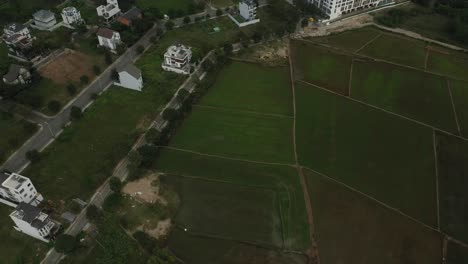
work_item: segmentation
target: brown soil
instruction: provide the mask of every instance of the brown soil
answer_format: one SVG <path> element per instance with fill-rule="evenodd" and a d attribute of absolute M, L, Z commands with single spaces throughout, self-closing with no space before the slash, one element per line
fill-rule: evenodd
<path fill-rule="evenodd" d="M 69 50 L 63 53 L 46 64 L 39 69 L 39 73 L 43 76 L 49 79 L 58 84 L 65 84 L 71 81 L 78 82 L 81 76 L 86 75 L 91 78 L 94 74 L 92 68 L 94 64 L 93 62 L 93 58 L 83 53 Z"/>
<path fill-rule="evenodd" d="M 137 229 L 143 231 L 149 235 L 157 239 L 164 237 L 168 234 L 172 226 L 171 219 L 168 218 L 168 219 L 160 221 L 158 223 L 156 227 L 156 228 L 150 230 L 146 229 L 146 231 L 143 226 L 141 226 Z"/>
<path fill-rule="evenodd" d="M 136 181 L 130 182 L 123 187 L 123 192 L 138 200 L 142 202 L 153 203 L 159 202 L 164 205 L 167 205 L 167 201 L 163 197 L 159 195 L 159 186 L 152 186 L 154 181 L 158 180 L 158 175 L 151 175 L 140 179 Z"/>

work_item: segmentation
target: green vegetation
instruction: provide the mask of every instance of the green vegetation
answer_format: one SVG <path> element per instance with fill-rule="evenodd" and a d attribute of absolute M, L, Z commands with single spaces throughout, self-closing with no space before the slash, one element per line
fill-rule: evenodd
<path fill-rule="evenodd" d="M 292 144 L 292 119 L 284 117 L 275 117 L 258 114 L 235 112 L 230 110 L 203 108 L 205 107 L 197 107 L 185 122 L 175 136 L 171 145 L 176 147 L 213 155 L 220 155 L 226 157 L 248 159 L 259 161 L 279 162 L 286 163 L 292 163 L 293 159 Z"/>
<path fill-rule="evenodd" d="M 248 63 L 232 62 L 221 71 L 209 93 L 201 100 L 200 104 L 210 106 L 269 113 L 288 115 L 292 115 L 292 99 L 289 76 L 289 70 L 284 67 L 270 68 Z M 240 82 L 245 84 L 240 88 Z"/>
<path fill-rule="evenodd" d="M 235 5 L 235 1 L 233 0 L 211 0 L 211 5 L 218 8 L 223 8 Z"/>
<path fill-rule="evenodd" d="M 8 113 L 0 111 L 0 165 L 19 147 L 38 130 L 37 126 L 24 120 L 14 116 Z"/>
<path fill-rule="evenodd" d="M 447 252 L 447 264 L 455 264 L 468 263 L 468 250 L 453 242 L 449 242 Z"/>
<path fill-rule="evenodd" d="M 314 209 L 314 220 L 317 239 L 319 243 L 320 259 L 323 263 L 345 263 L 349 264 L 378 263 L 396 264 L 407 263 L 418 263 L 435 264 L 440 263 L 441 255 L 441 238 L 438 233 L 424 227 L 400 214 L 389 210 L 347 188 L 308 171 L 307 176 L 311 202 Z M 401 194 L 397 189 L 397 194 Z"/>
<path fill-rule="evenodd" d="M 372 27 L 358 28 L 360 29 L 351 30 L 340 33 L 322 37 L 315 38 L 311 38 L 311 40 L 317 42 L 349 50 L 350 51 L 355 52 L 365 45 L 369 41 L 373 39 L 379 35 L 380 31 Z"/>
<path fill-rule="evenodd" d="M 349 100 L 343 97 L 337 96 L 310 86 L 298 85 L 296 94 L 297 102 L 297 132 L 299 163 L 325 174 L 410 215 L 431 226 L 436 226 L 435 169 L 432 130 L 417 124 Z"/>
<path fill-rule="evenodd" d="M 457 127 L 450 95 L 445 78 L 419 71 L 396 66 L 384 63 L 366 62 L 361 62 L 356 60 L 353 67 L 352 97 L 383 109 L 406 116 L 450 132 L 457 133 Z"/>
<path fill-rule="evenodd" d="M 349 81 L 351 62 L 352 64 L 352 57 L 336 52 L 330 50 L 312 43 L 308 43 L 304 41 L 292 41 L 293 49 L 294 67 L 296 78 L 303 79 L 306 81 L 342 94 L 347 94 Z"/>
<path fill-rule="evenodd" d="M 455 106 L 460 127 L 461 133 L 464 137 L 468 137 L 468 83 L 466 82 L 450 80 L 449 82 L 450 88 L 452 92 L 453 100 Z"/>
<path fill-rule="evenodd" d="M 468 216 L 466 213 L 466 206 L 468 203 L 468 197 L 466 190 L 468 183 L 468 179 L 466 176 L 468 172 L 468 165 L 466 161 L 468 158 L 468 143 L 458 138 L 441 133 L 437 133 L 436 136 L 438 160 L 439 184 L 440 220 L 441 229 L 448 234 L 455 237 L 460 240 L 468 242 L 468 230 L 466 223 L 468 220 Z"/>
<path fill-rule="evenodd" d="M 468 54 L 451 50 L 445 49 L 440 47 L 436 47 L 431 51 L 428 59 L 427 70 L 446 75 L 465 80 L 468 80 L 466 73 L 466 69 L 468 68 Z"/>
<path fill-rule="evenodd" d="M 168 14 L 171 18 L 176 17 L 181 17 L 187 14 L 195 13 L 196 8 L 194 0 L 160 0 L 156 1 L 152 0 L 137 0 L 137 4 L 139 8 L 146 9 L 152 9 L 156 8 L 160 10 L 164 14 Z"/>

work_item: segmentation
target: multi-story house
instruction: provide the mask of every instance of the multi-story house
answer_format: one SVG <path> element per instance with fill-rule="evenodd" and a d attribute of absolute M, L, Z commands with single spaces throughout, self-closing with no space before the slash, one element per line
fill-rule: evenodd
<path fill-rule="evenodd" d="M 28 51 L 30 51 L 32 47 L 33 39 L 29 30 L 27 26 L 17 23 L 10 23 L 4 27 L 3 39 L 6 45 L 8 46 L 9 54 L 15 56 L 25 59 L 28 59 Z"/>
<path fill-rule="evenodd" d="M 108 22 L 112 21 L 115 18 L 121 13 L 121 9 L 119 8 L 118 1 L 116 0 L 107 0 L 107 4 L 105 5 L 98 6 L 96 9 L 98 16 L 102 17 Z"/>
<path fill-rule="evenodd" d="M 84 23 L 84 20 L 82 19 L 80 11 L 77 8 L 70 6 L 62 9 L 61 15 L 62 19 L 65 24 L 70 25 L 80 24 Z"/>
<path fill-rule="evenodd" d="M 10 217 L 15 224 L 14 228 L 18 231 L 26 234 L 42 241 L 47 242 L 54 238 L 55 234 L 59 228 L 60 225 L 51 219 L 48 214 L 44 213 L 41 209 L 32 205 L 25 203 L 20 203 L 10 215 Z"/>
<path fill-rule="evenodd" d="M 3 82 L 6 84 L 10 85 L 14 85 L 30 83 L 32 78 L 32 76 L 30 72 L 27 68 L 20 65 L 15 64 L 11 64 L 8 71 L 3 77 Z"/>
<path fill-rule="evenodd" d="M 38 193 L 36 189 L 29 178 L 20 175 L 15 173 L 11 173 L 11 174 L 0 172 L 0 202 L 8 205 L 14 207 L 20 203 L 26 203 L 34 205 L 38 205 L 43 199 L 42 194 Z"/>
<path fill-rule="evenodd" d="M 122 43 L 121 38 L 119 32 L 106 28 L 100 28 L 97 32 L 98 39 L 99 43 L 99 46 L 105 47 L 109 49 L 113 52 L 115 53 L 118 46 Z"/>
<path fill-rule="evenodd" d="M 141 91 L 143 87 L 143 80 L 141 71 L 132 64 L 128 64 L 123 67 L 119 69 L 118 68 L 119 82 L 114 83 L 115 85 L 134 90 L 139 91 Z"/>
<path fill-rule="evenodd" d="M 39 10 L 33 14 L 33 24 L 30 26 L 41 30 L 52 30 L 52 29 L 57 23 L 54 13 L 48 10 Z"/>
<path fill-rule="evenodd" d="M 167 71 L 172 71 L 181 74 L 190 74 L 190 63 L 192 56 L 192 52 L 190 48 L 185 46 L 181 44 L 176 44 L 178 45 L 173 45 L 169 47 L 164 55 L 164 61 L 162 65 L 162 68 Z"/>
<path fill-rule="evenodd" d="M 309 2 L 313 4 L 323 11 L 323 13 L 327 15 L 329 20 L 335 19 L 345 14 L 364 9 L 376 7 L 380 5 L 385 2 L 391 2 L 391 0 L 309 0 Z"/>
<path fill-rule="evenodd" d="M 258 5 L 256 1 L 254 0 L 241 0 L 239 3 L 239 12 L 242 17 L 247 21 L 255 20 L 257 17 L 257 9 Z"/>

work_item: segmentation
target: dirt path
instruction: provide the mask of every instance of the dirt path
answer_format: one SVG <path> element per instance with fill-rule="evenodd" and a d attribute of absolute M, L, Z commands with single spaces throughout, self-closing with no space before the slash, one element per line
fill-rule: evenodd
<path fill-rule="evenodd" d="M 312 206 L 310 200 L 310 196 L 309 191 L 307 187 L 307 181 L 303 172 L 302 168 L 300 167 L 298 159 L 296 133 L 296 118 L 297 110 L 296 105 L 295 82 L 293 66 L 291 55 L 291 46 L 289 41 L 288 46 L 288 55 L 290 74 L 291 85 L 293 101 L 293 112 L 294 116 L 293 123 L 293 146 L 295 159 L 295 163 L 298 173 L 303 191 L 305 203 L 307 211 L 308 220 L 309 228 L 309 236 L 311 243 L 311 248 L 308 249 L 307 254 L 309 257 L 309 263 L 319 264 L 320 262 L 318 247 L 315 238 L 315 232 Z"/>
<path fill-rule="evenodd" d="M 351 97 L 351 92 L 352 82 L 353 72 L 354 62 L 354 58 L 353 56 L 351 63 L 349 76 L 348 87 L 348 92 L 347 96 Z"/>
<path fill-rule="evenodd" d="M 453 110 L 458 132 L 460 136 L 463 136 L 461 132 L 461 128 L 459 124 L 459 120 L 455 105 L 453 98 L 452 91 L 450 83 L 450 81 L 447 77 L 446 82 L 450 97 Z"/>
<path fill-rule="evenodd" d="M 271 113 L 267 113 L 247 110 L 235 109 L 220 107 L 206 105 L 196 104 L 192 106 L 194 107 L 203 108 L 219 110 L 235 112 L 242 113 L 247 113 L 251 114 L 267 116 L 272 117 L 284 118 L 288 118 L 290 119 L 294 118 L 293 116 L 278 114 Z"/>
<path fill-rule="evenodd" d="M 436 192 L 436 205 L 437 221 L 437 225 L 439 232 L 440 230 L 440 215 L 439 188 L 439 180 L 438 163 L 437 146 L 436 141 L 436 137 L 435 130 L 433 130 L 433 146 L 434 150 L 435 166 L 435 172 L 436 180 L 435 178 Z"/>

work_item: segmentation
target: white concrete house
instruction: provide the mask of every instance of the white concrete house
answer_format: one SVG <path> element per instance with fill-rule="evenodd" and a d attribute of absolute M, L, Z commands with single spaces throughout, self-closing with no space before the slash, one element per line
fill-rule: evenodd
<path fill-rule="evenodd" d="M 57 23 L 54 13 L 48 10 L 39 10 L 33 14 L 33 26 L 38 29 L 41 30 L 51 30 Z"/>
<path fill-rule="evenodd" d="M 10 215 L 10 219 L 11 218 L 15 224 L 14 228 L 18 231 L 45 242 L 49 242 L 53 237 L 59 226 L 59 225 L 51 219 L 47 214 L 43 213 L 41 209 L 26 203 L 20 203 Z"/>
<path fill-rule="evenodd" d="M 178 45 L 173 45 L 169 47 L 164 55 L 164 61 L 162 65 L 162 68 L 167 71 L 172 71 L 181 74 L 190 74 L 190 63 L 192 56 L 192 52 L 190 47 L 187 47 L 181 44 L 176 44 Z"/>
<path fill-rule="evenodd" d="M 33 42 L 33 38 L 28 27 L 22 24 L 16 23 L 10 23 L 4 27 L 3 39 L 6 45 L 8 46 L 9 54 L 15 56 L 24 57 L 24 53 L 32 47 Z"/>
<path fill-rule="evenodd" d="M 120 15 L 121 11 L 119 7 L 118 2 L 117 0 L 107 0 L 107 4 L 106 5 L 102 5 L 96 8 L 96 9 L 98 16 L 103 17 L 106 21 L 107 22 L 111 21 L 115 18 Z"/>
<path fill-rule="evenodd" d="M 350 13 L 356 11 L 376 7 L 385 3 L 392 3 L 394 0 L 309 0 L 309 2 L 313 4 L 323 11 L 329 18 L 326 20 L 332 20 L 338 18 L 344 14 Z"/>
<path fill-rule="evenodd" d="M 117 71 L 119 75 L 119 82 L 115 82 L 114 84 L 118 86 L 138 91 L 142 91 L 143 85 L 143 80 L 141 71 L 132 64 L 129 64 L 117 70 Z"/>
<path fill-rule="evenodd" d="M 257 3 L 253 0 L 241 0 L 239 3 L 239 12 L 242 17 L 247 21 L 249 21 L 257 19 Z"/>
<path fill-rule="evenodd" d="M 98 39 L 99 43 L 99 46 L 105 47 L 109 49 L 113 52 L 115 52 L 118 46 L 122 43 L 121 38 L 119 32 L 106 28 L 100 28 L 97 32 Z"/>
<path fill-rule="evenodd" d="M 18 174 L 14 173 L 9 174 L 0 172 L 0 202 L 8 205 L 14 207 L 18 204 L 23 202 L 34 205 L 38 205 L 43 199 L 42 194 L 38 193 L 36 189 L 29 178 L 22 176 Z"/>
<path fill-rule="evenodd" d="M 83 24 L 84 22 L 84 20 L 82 19 L 80 11 L 76 8 L 71 6 L 70 7 L 66 7 L 62 9 L 61 16 L 64 23 L 68 25 Z"/>
<path fill-rule="evenodd" d="M 3 77 L 3 81 L 5 84 L 12 85 L 23 84 L 30 83 L 32 78 L 30 71 L 26 68 L 22 66 L 15 64 L 11 64 L 9 68 L 9 71 Z"/>

